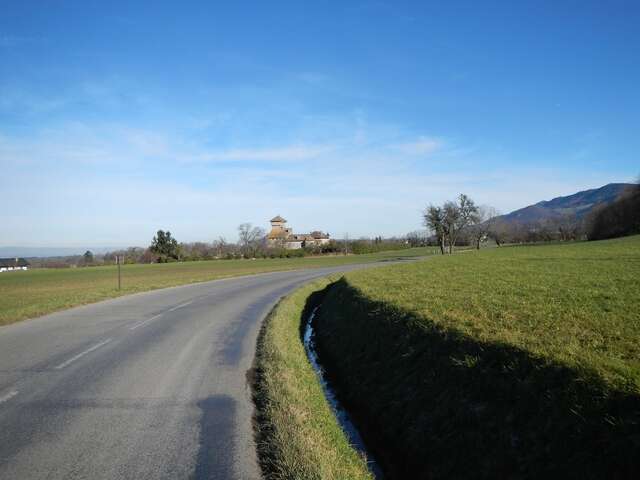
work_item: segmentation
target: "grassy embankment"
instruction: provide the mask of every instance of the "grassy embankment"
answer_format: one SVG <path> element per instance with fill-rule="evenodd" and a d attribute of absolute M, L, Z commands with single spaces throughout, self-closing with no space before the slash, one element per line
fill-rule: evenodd
<path fill-rule="evenodd" d="M 310 296 L 326 287 L 330 280 L 321 280 L 305 286 L 280 302 L 270 315 L 263 326 L 258 342 L 255 370 L 254 396 L 257 406 L 257 440 L 260 462 L 266 478 L 271 479 L 339 480 L 346 479 L 371 479 L 364 460 L 352 449 L 326 400 L 315 373 L 308 361 L 301 338 L 301 320 L 306 312 L 307 301 Z"/>
<path fill-rule="evenodd" d="M 435 257 L 423 262 L 350 273 L 328 289 L 316 321 L 317 341 L 321 359 L 337 380 L 341 399 L 356 415 L 382 461 L 394 478 L 640 478 L 640 236 L 600 242 L 495 249 L 449 257 Z"/>
<path fill-rule="evenodd" d="M 117 268 L 113 266 L 66 269 L 35 269 L 25 272 L 5 272 L 0 274 L 0 326 L 6 324 L 75 306 L 127 294 L 184 284 L 237 276 L 276 271 L 337 266 L 346 264 L 365 263 L 432 254 L 433 248 L 419 248 L 385 252 L 368 255 L 335 256 L 285 259 L 229 260 L 143 265 L 123 265 L 122 270 L 122 291 L 117 290 Z"/>

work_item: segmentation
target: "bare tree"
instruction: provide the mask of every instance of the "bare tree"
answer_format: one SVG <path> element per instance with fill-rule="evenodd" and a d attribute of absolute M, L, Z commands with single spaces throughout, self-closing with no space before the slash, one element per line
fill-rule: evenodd
<path fill-rule="evenodd" d="M 484 205 L 478 207 L 475 215 L 473 219 L 473 224 L 469 227 L 471 237 L 478 250 L 480 249 L 480 244 L 488 237 L 494 226 L 496 217 L 499 216 L 499 212 L 493 207 Z"/>
<path fill-rule="evenodd" d="M 550 227 L 554 230 L 553 232 L 559 241 L 566 241 L 577 240 L 582 236 L 583 226 L 583 222 L 574 214 L 566 214 L 550 220 Z"/>
<path fill-rule="evenodd" d="M 460 194 L 457 203 L 449 201 L 445 203 L 442 209 L 444 213 L 444 231 L 448 241 L 449 250 L 449 254 L 453 254 L 453 248 L 461 232 L 472 223 L 474 223 L 478 209 L 474 202 L 466 194 Z"/>
<path fill-rule="evenodd" d="M 228 245 L 226 240 L 225 237 L 221 236 L 218 239 L 213 242 L 214 250 L 215 248 L 216 256 L 221 259 L 224 255 L 227 249 L 227 245 Z"/>
<path fill-rule="evenodd" d="M 517 233 L 518 227 L 510 224 L 504 221 L 501 218 L 497 217 L 493 219 L 493 220 L 488 232 L 488 235 L 495 241 L 497 246 L 499 247 L 503 244 L 508 241 L 515 241 L 517 237 Z"/>
<path fill-rule="evenodd" d="M 418 247 L 426 245 L 427 243 L 428 232 L 423 230 L 416 230 L 406 234 L 405 238 L 407 243 L 412 247 Z"/>
<path fill-rule="evenodd" d="M 243 223 L 238 226 L 239 238 L 239 243 L 244 256 L 248 258 L 254 257 L 265 235 L 264 229 L 257 227 L 253 227 L 251 223 Z"/>

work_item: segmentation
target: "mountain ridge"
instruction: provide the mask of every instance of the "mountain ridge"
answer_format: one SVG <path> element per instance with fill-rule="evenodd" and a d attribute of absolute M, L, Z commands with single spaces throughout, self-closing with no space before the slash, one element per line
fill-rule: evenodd
<path fill-rule="evenodd" d="M 576 219 L 583 219 L 597 206 L 606 205 L 612 203 L 628 188 L 634 185 L 629 183 L 610 183 L 601 187 L 577 192 L 569 195 L 556 197 L 550 200 L 544 200 L 498 217 L 500 221 L 513 224 L 523 224 L 536 223 L 547 220 L 554 220 L 569 217 Z"/>

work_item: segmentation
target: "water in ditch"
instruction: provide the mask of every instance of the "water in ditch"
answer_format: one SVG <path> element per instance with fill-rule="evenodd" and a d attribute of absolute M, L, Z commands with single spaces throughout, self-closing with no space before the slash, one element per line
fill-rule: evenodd
<path fill-rule="evenodd" d="M 369 469 L 376 479 L 380 480 L 384 478 L 382 471 L 379 465 L 375 460 L 371 452 L 368 451 L 360 434 L 351 419 L 348 413 L 338 400 L 335 392 L 329 383 L 325 375 L 324 369 L 320 363 L 316 350 L 314 337 L 315 335 L 312 323 L 318 307 L 315 307 L 307 319 L 303 339 L 307 356 L 320 381 L 325 396 L 332 408 L 343 430 L 346 434 L 350 443 L 366 460 Z"/>

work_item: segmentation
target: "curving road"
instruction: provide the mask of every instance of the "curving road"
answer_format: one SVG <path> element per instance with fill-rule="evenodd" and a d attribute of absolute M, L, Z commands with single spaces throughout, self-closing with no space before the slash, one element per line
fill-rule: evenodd
<path fill-rule="evenodd" d="M 138 294 L 81 307 L 0 328 L 0 479 L 180 479 L 185 478 L 246 479 L 259 478 L 252 428 L 253 407 L 246 376 L 254 357 L 255 343 L 262 319 L 282 295 L 314 278 L 363 266 L 282 272 L 208 282 Z"/>

